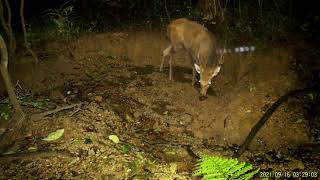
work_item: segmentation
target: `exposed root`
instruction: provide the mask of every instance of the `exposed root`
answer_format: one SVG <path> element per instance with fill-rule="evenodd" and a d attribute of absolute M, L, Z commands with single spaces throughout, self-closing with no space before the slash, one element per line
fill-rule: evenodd
<path fill-rule="evenodd" d="M 58 156 L 66 157 L 70 157 L 74 156 L 70 153 L 66 151 L 40 151 L 36 152 L 28 152 L 18 153 L 7 155 L 0 156 L 0 160 L 4 160 L 9 162 L 13 160 L 24 158 L 28 159 L 43 158 L 48 159 L 46 158 L 55 157 L 60 157 Z"/>
<path fill-rule="evenodd" d="M 70 109 L 74 107 L 79 107 L 84 103 L 75 103 L 77 104 L 67 105 L 69 106 L 57 107 L 56 109 L 47 111 L 42 113 L 36 114 L 31 115 L 30 119 L 33 120 L 37 120 L 49 115 L 52 114 L 65 110 Z"/>
<path fill-rule="evenodd" d="M 314 92 L 316 88 L 304 88 L 306 89 L 302 89 L 291 91 L 288 93 L 282 96 L 275 102 L 269 108 L 264 114 L 261 118 L 251 130 L 249 134 L 244 141 L 237 152 L 232 156 L 236 158 L 240 157 L 250 144 L 253 139 L 256 135 L 257 133 L 267 121 L 278 107 L 283 103 L 285 102 L 291 97 L 299 95 L 306 94 L 312 92 Z"/>

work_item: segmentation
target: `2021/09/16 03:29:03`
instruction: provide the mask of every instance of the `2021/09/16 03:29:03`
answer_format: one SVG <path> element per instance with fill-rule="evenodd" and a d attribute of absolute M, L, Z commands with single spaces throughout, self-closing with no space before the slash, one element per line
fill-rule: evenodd
<path fill-rule="evenodd" d="M 271 177 L 280 178 L 287 178 L 291 177 L 296 178 L 302 177 L 300 178 L 314 178 L 318 177 L 318 172 L 308 171 L 296 171 L 292 172 L 286 171 L 283 172 L 279 171 L 263 172 L 263 171 L 258 175 L 262 178 L 273 178 Z"/>

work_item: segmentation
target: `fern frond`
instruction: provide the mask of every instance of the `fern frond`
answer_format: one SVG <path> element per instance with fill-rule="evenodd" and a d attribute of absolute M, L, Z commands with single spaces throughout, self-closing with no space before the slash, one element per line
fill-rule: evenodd
<path fill-rule="evenodd" d="M 193 175 L 196 176 L 203 176 L 205 180 L 206 179 L 242 179 L 249 179 L 259 172 L 259 169 L 253 170 L 252 169 L 252 165 L 244 162 L 240 162 L 236 159 L 229 158 L 225 158 L 213 156 L 205 156 L 198 160 L 196 168 L 194 171 Z"/>

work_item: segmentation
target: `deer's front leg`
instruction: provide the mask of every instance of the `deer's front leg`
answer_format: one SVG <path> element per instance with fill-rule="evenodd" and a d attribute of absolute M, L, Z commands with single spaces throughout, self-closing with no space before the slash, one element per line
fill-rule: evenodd
<path fill-rule="evenodd" d="M 172 56 L 169 56 L 169 80 L 172 80 Z"/>
<path fill-rule="evenodd" d="M 195 69 L 195 65 L 194 65 L 196 61 L 194 56 L 190 53 L 189 54 L 189 58 L 191 63 L 192 69 L 192 86 L 194 86 L 197 80 L 196 77 L 196 73 L 197 73 Z"/>
<path fill-rule="evenodd" d="M 196 71 L 194 65 L 192 65 L 192 86 L 194 86 L 196 82 Z"/>

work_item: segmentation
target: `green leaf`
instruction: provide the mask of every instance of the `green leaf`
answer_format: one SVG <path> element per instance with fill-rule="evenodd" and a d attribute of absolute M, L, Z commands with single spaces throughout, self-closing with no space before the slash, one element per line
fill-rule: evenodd
<path fill-rule="evenodd" d="M 308 94 L 308 95 L 311 100 L 314 100 L 314 95 L 311 93 Z"/>
<path fill-rule="evenodd" d="M 64 129 L 60 129 L 56 130 L 56 131 L 49 134 L 46 138 L 45 138 L 41 140 L 48 141 L 54 141 L 62 137 L 64 133 Z"/>
<path fill-rule="evenodd" d="M 16 152 L 12 150 L 10 150 L 1 154 L 4 155 L 9 155 L 17 153 Z"/>
<path fill-rule="evenodd" d="M 34 152 L 38 150 L 37 147 L 29 147 L 28 150 L 30 152 Z"/>
<path fill-rule="evenodd" d="M 12 114 L 12 106 L 9 104 L 2 104 L 4 105 L 0 105 L 0 118 L 1 116 L 4 120 L 8 121 L 6 120 L 9 120 Z"/>
<path fill-rule="evenodd" d="M 131 150 L 131 146 L 127 145 L 123 145 L 120 150 L 121 153 L 126 154 Z"/>
<path fill-rule="evenodd" d="M 113 142 L 117 144 L 118 143 L 120 142 L 119 138 L 115 135 L 109 135 L 109 139 Z"/>

